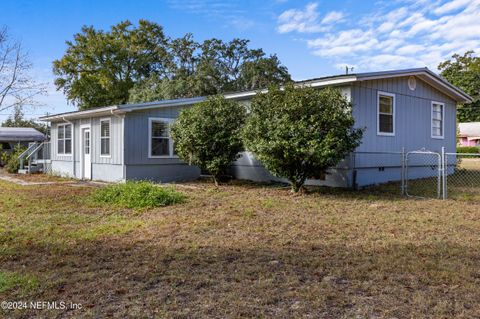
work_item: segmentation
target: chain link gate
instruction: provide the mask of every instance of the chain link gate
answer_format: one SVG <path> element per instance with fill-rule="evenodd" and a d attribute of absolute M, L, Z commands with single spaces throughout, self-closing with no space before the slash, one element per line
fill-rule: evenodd
<path fill-rule="evenodd" d="M 402 193 L 409 197 L 430 198 L 443 198 L 444 194 L 444 173 L 443 175 L 444 154 L 439 153 L 426 150 L 421 150 L 417 151 L 410 151 L 405 153 L 402 165 Z"/>

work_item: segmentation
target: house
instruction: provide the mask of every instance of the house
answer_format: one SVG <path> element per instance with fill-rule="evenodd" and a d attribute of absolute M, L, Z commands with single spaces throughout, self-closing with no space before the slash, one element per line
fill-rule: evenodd
<path fill-rule="evenodd" d="M 469 123 L 459 123 L 458 141 L 459 145 L 464 146 L 480 146 L 480 122 L 471 122 Z"/>
<path fill-rule="evenodd" d="M 357 127 L 365 128 L 363 139 L 355 154 L 330 170 L 324 179 L 310 182 L 321 185 L 346 186 L 375 184 L 399 179 L 400 159 L 398 155 L 401 150 L 416 150 L 424 148 L 439 152 L 443 146 L 450 152 L 454 152 L 456 145 L 456 104 L 471 102 L 469 96 L 427 68 L 402 70 L 353 74 L 325 77 L 298 82 L 298 84 L 319 88 L 330 86 L 337 87 L 352 104 Z M 41 119 L 51 123 L 52 145 L 51 149 L 52 171 L 61 174 L 78 178 L 111 181 L 122 181 L 136 179 L 145 179 L 166 182 L 196 179 L 200 174 L 200 168 L 183 163 L 175 154 L 172 140 L 169 133 L 169 127 L 181 110 L 206 99 L 203 97 L 189 98 L 137 104 L 117 105 L 47 116 Z M 259 181 L 277 180 L 250 153 L 245 152 L 239 160 L 232 164 L 231 173 L 238 178 Z M 224 94 L 226 98 L 248 105 L 257 91 Z"/>
<path fill-rule="evenodd" d="M 29 143 L 34 142 L 41 142 L 45 140 L 45 135 L 37 130 L 33 128 L 15 127 L 0 127 L 0 141 L 1 149 L 9 151 L 13 149 L 16 145 L 28 146 Z"/>

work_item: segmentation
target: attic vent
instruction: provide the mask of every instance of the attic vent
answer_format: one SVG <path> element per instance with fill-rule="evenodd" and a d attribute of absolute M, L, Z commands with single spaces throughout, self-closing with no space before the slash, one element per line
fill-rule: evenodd
<path fill-rule="evenodd" d="M 414 76 L 410 76 L 408 79 L 408 86 L 411 91 L 414 91 L 416 88 L 416 78 Z"/>

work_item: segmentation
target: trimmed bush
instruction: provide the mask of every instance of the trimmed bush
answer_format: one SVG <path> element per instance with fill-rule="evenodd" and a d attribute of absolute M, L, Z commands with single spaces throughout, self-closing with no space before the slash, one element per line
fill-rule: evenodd
<path fill-rule="evenodd" d="M 475 154 L 479 153 L 479 147 L 473 146 L 458 146 L 457 149 L 457 153 L 462 153 Z"/>
<path fill-rule="evenodd" d="M 239 157 L 239 152 L 243 151 L 243 145 L 240 133 L 246 117 L 246 111 L 245 107 L 234 101 L 225 99 L 222 95 L 210 97 L 206 100 L 182 111 L 172 127 L 171 131 L 174 142 L 176 152 L 180 158 L 191 165 L 196 165 L 207 171 L 211 174 L 216 185 L 218 185 L 218 180 L 231 163 Z"/>
<path fill-rule="evenodd" d="M 95 202 L 112 204 L 117 206 L 131 208 L 150 208 L 166 206 L 184 202 L 186 198 L 186 196 L 169 187 L 161 187 L 147 181 L 129 181 L 122 184 L 113 184 L 92 193 L 92 198 Z"/>
<path fill-rule="evenodd" d="M 272 86 L 267 93 L 255 95 L 252 101 L 243 134 L 246 149 L 254 153 L 255 157 L 274 175 L 288 179 L 294 192 L 301 190 L 307 178 L 323 178 L 328 168 L 335 166 L 351 152 L 360 145 L 362 136 L 363 130 L 354 128 L 354 118 L 352 114 L 351 105 L 345 98 L 339 90 L 331 88 L 319 89 L 308 87 L 296 87 L 292 85 L 287 85 L 282 89 Z"/>

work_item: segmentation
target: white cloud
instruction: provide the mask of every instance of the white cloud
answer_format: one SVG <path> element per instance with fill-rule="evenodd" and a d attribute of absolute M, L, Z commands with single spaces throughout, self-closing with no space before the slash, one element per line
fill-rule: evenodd
<path fill-rule="evenodd" d="M 325 15 L 321 22 L 323 24 L 329 24 L 337 22 L 342 21 L 345 16 L 344 13 L 337 11 L 332 11 Z"/>
<path fill-rule="evenodd" d="M 345 14 L 339 11 L 332 11 L 328 13 L 320 21 L 320 14 L 318 11 L 318 3 L 309 3 L 302 9 L 290 9 L 285 11 L 279 15 L 277 31 L 281 33 L 297 32 L 302 33 L 313 33 L 322 32 L 330 30 L 332 24 L 344 21 Z"/>
<path fill-rule="evenodd" d="M 285 33 L 295 31 L 303 33 L 324 31 L 324 29 L 318 22 L 319 13 L 317 11 L 318 3 L 309 3 L 303 10 L 299 9 L 291 9 L 284 12 L 278 17 L 278 24 L 279 22 L 278 31 L 281 33 Z"/>
<path fill-rule="evenodd" d="M 360 29 L 352 29 L 350 30 L 342 31 L 334 35 L 329 35 L 325 37 L 308 41 L 307 43 L 309 47 L 315 49 L 314 54 L 321 56 L 353 55 L 355 54 L 364 51 L 372 50 L 378 44 L 378 40 L 373 37 L 373 33 L 370 31 L 365 32 Z"/>
<path fill-rule="evenodd" d="M 327 26 L 321 22 L 331 22 L 323 35 L 305 39 L 307 46 L 314 55 L 324 57 L 331 61 L 334 66 L 357 65 L 359 70 L 371 70 L 401 68 L 424 66 L 435 69 L 440 62 L 448 58 L 454 53 L 463 53 L 468 50 L 480 51 L 480 0 L 453 0 L 448 2 L 441 0 L 398 0 L 384 3 L 377 11 L 364 16 L 357 16 L 356 20 L 347 22 L 348 29 L 343 28 L 345 24 L 340 25 L 333 23 L 343 19 L 343 15 L 337 11 L 333 11 L 328 14 L 319 22 L 318 4 L 310 4 L 303 10 L 292 9 L 282 13 L 284 21 L 295 22 L 284 28 L 282 33 L 293 31 L 303 32 Z"/>
<path fill-rule="evenodd" d="M 411 44 L 400 47 L 396 51 L 396 53 L 402 55 L 415 55 L 422 51 L 425 51 L 426 49 L 423 45 L 417 44 Z"/>
<path fill-rule="evenodd" d="M 214 19 L 221 22 L 224 27 L 233 27 L 241 31 L 252 28 L 257 25 L 254 21 L 250 19 L 250 13 L 245 8 L 242 2 L 234 1 L 212 0 L 167 0 L 166 2 L 171 8 L 182 12 L 183 13 L 189 13 L 203 16 L 209 19 Z"/>
<path fill-rule="evenodd" d="M 455 0 L 451 1 L 447 1 L 446 3 L 439 7 L 434 10 L 434 14 L 440 15 L 459 9 L 466 6 L 467 4 L 471 3 L 471 0 Z"/>

